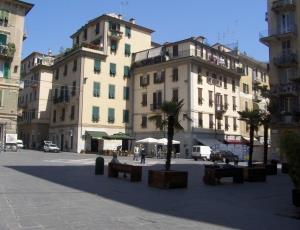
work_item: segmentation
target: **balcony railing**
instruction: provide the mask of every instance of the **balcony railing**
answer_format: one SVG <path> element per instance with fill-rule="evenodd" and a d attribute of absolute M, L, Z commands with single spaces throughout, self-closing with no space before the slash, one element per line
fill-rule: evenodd
<path fill-rule="evenodd" d="M 295 36 L 297 33 L 297 26 L 293 24 L 283 28 L 278 28 L 261 31 L 259 34 L 259 37 L 262 42 L 266 42 L 270 39 L 275 38 L 281 38 L 279 37 L 285 38 L 291 36 Z"/>
<path fill-rule="evenodd" d="M 286 67 L 296 65 L 298 62 L 297 58 L 297 54 L 295 53 L 282 53 L 279 57 L 275 57 L 274 60 L 274 64 L 280 67 Z"/>
<path fill-rule="evenodd" d="M 152 111 L 159 110 L 161 108 L 161 104 L 157 104 L 159 103 L 155 104 L 150 104 L 150 110 Z"/>
<path fill-rule="evenodd" d="M 272 87 L 271 92 L 271 93 L 275 95 L 290 96 L 298 96 L 298 86 L 294 83 L 287 83 L 283 84 L 280 84 Z"/>
<path fill-rule="evenodd" d="M 68 103 L 70 100 L 69 96 L 65 95 L 65 96 L 54 97 L 53 102 L 53 104 L 66 103 Z"/>
<path fill-rule="evenodd" d="M 9 44 L 5 45 L 0 44 L 0 56 L 8 58 L 11 58 L 9 59 L 13 58 L 16 50 L 15 45 L 14 43 L 7 43 Z"/>
<path fill-rule="evenodd" d="M 278 1 L 274 1 L 272 5 L 272 10 L 277 11 L 284 10 L 288 11 L 288 10 L 292 11 L 290 10 L 295 10 L 296 6 L 295 0 L 276 0 Z"/>
<path fill-rule="evenodd" d="M 116 39 L 122 39 L 123 35 L 123 32 L 116 30 L 110 29 L 109 32 L 109 36 Z"/>

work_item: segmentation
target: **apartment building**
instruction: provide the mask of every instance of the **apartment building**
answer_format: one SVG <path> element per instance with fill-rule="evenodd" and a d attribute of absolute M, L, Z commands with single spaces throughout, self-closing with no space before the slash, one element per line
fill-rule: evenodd
<path fill-rule="evenodd" d="M 277 105 L 277 111 L 273 112 L 272 122 L 272 130 L 271 134 L 272 142 L 272 152 L 279 153 L 280 134 L 287 129 L 291 129 L 299 132 L 299 116 L 300 112 L 299 99 L 299 54 L 300 40 L 298 35 L 300 18 L 300 2 L 295 0 L 268 0 L 266 18 L 268 25 L 268 30 L 260 33 L 260 41 L 269 47 L 270 67 L 270 83 L 274 101 Z"/>
<path fill-rule="evenodd" d="M 5 143 L 5 138 L 6 134 L 16 134 L 17 124 L 17 107 L 19 84 L 20 79 L 22 42 L 26 37 L 24 31 L 24 21 L 27 14 L 33 6 L 32 4 L 16 0 L 4 0 L 0 2 L 0 143 Z"/>
<path fill-rule="evenodd" d="M 241 139 L 240 130 L 240 124 L 238 111 L 240 111 L 240 83 L 241 77 L 244 73 L 244 69 L 237 56 L 228 52 L 222 51 L 206 44 L 203 37 L 192 38 L 172 43 L 167 43 L 161 46 L 139 52 L 134 55 L 133 68 L 134 91 L 133 110 L 134 112 L 133 117 L 134 123 L 132 128 L 137 140 L 149 136 L 159 138 L 166 136 L 166 132 L 159 131 L 159 124 L 147 120 L 152 114 L 157 114 L 163 101 L 178 100 L 184 99 L 184 104 L 182 113 L 180 117 L 184 130 L 176 133 L 174 138 L 180 141 L 180 153 L 188 155 L 191 153 L 191 148 L 193 144 L 200 144 L 212 146 L 221 146 L 225 140 L 228 143 L 240 143 Z M 189 116 L 192 120 L 186 119 Z"/>
<path fill-rule="evenodd" d="M 103 140 L 103 136 L 110 135 L 120 132 L 127 133 L 132 133 L 131 103 L 133 99 L 132 88 L 132 81 L 130 70 L 132 59 L 132 53 L 138 52 L 152 47 L 151 38 L 152 30 L 136 24 L 135 19 L 130 19 L 129 21 L 123 20 L 121 15 L 111 14 L 105 14 L 90 21 L 71 36 L 73 43 L 73 48 L 68 50 L 55 60 L 53 67 L 53 83 L 52 94 L 53 105 L 51 109 L 51 118 L 49 135 L 51 140 L 58 145 L 64 151 L 68 151 L 79 152 L 84 151 L 98 152 L 104 149 L 110 149 L 116 146 L 116 141 L 109 140 Z M 127 148 L 127 143 L 118 141 L 119 144 L 123 144 L 123 148 Z"/>
<path fill-rule="evenodd" d="M 18 107 L 22 115 L 18 120 L 18 137 L 23 140 L 24 144 L 27 148 L 40 148 L 43 140 L 48 140 L 49 136 L 50 112 L 52 104 L 50 92 L 51 94 L 53 75 L 52 66 L 54 63 L 54 56 L 34 52 L 24 59 L 22 60 L 21 69 L 21 78 L 23 85 L 19 92 Z"/>

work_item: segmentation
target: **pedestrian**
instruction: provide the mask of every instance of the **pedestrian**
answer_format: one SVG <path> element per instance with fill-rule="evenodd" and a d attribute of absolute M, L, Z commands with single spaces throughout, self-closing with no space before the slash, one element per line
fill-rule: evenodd
<path fill-rule="evenodd" d="M 145 150 L 144 146 L 142 146 L 141 149 L 141 164 L 145 164 L 146 151 Z"/>
<path fill-rule="evenodd" d="M 118 156 L 116 152 L 114 152 L 113 155 L 113 157 L 111 161 L 110 162 L 110 163 L 115 164 L 120 164 L 122 163 L 118 160 Z"/>
<path fill-rule="evenodd" d="M 140 150 L 139 146 L 135 146 L 134 148 L 134 152 L 133 161 L 138 161 L 138 158 Z"/>

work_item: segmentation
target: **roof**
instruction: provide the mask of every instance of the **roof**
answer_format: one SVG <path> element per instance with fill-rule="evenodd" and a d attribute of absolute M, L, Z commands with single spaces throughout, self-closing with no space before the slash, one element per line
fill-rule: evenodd
<path fill-rule="evenodd" d="M 27 15 L 29 11 L 33 8 L 34 4 L 18 0 L 13 0 L 14 2 L 18 4 L 24 6 L 22 7 L 26 8 L 25 15 Z"/>
<path fill-rule="evenodd" d="M 106 19 L 111 19 L 120 23 L 122 23 L 128 26 L 133 27 L 134 27 L 141 30 L 149 33 L 153 33 L 154 31 L 154 30 L 138 25 L 124 20 L 119 18 L 114 17 L 106 14 L 104 14 L 100 16 L 90 20 L 83 26 L 79 29 L 73 34 L 69 37 L 73 38 L 79 33 L 86 28 L 91 25 L 97 22 L 98 21 Z"/>

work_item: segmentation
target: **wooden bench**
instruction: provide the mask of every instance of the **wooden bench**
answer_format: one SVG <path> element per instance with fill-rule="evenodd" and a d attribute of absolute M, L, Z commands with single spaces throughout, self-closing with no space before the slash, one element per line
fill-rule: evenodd
<path fill-rule="evenodd" d="M 205 175 L 203 176 L 203 180 L 205 184 L 212 185 L 220 184 L 220 179 L 224 177 L 233 177 L 233 183 L 243 183 L 244 181 L 243 172 L 243 168 L 239 167 L 231 167 L 209 166 L 205 166 Z"/>
<path fill-rule="evenodd" d="M 130 174 L 130 181 L 133 182 L 137 182 L 141 181 L 142 177 L 142 168 L 141 166 L 137 166 L 125 164 L 119 164 L 109 163 L 108 166 L 108 177 L 118 177 L 119 172 Z"/>

